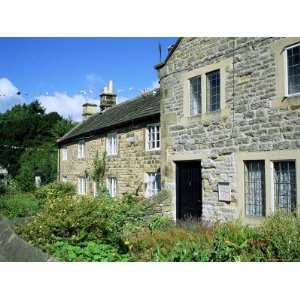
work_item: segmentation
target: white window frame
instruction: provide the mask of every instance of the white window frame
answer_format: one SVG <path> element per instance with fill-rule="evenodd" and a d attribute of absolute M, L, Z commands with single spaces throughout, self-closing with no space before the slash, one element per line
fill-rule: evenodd
<path fill-rule="evenodd" d="M 161 136 L 160 123 L 151 123 L 153 124 L 148 124 L 146 128 L 145 143 L 145 150 L 148 151 L 155 151 L 160 150 L 161 140 Z M 152 147 L 152 143 L 153 141 L 151 140 L 150 129 L 152 127 L 154 127 L 155 139 L 154 138 L 155 147 Z M 157 132 L 159 135 L 159 139 L 157 139 Z M 157 129 L 158 126 L 158 131 Z M 159 147 L 158 145 L 159 142 Z"/>
<path fill-rule="evenodd" d="M 79 176 L 78 179 L 78 194 L 81 195 L 86 195 L 86 177 L 82 176 Z"/>
<path fill-rule="evenodd" d="M 118 136 L 116 132 L 111 133 L 107 134 L 106 143 L 106 149 L 107 155 L 117 155 L 118 153 Z M 114 143 L 112 142 L 113 140 L 114 142 Z"/>
<path fill-rule="evenodd" d="M 160 181 L 160 173 L 158 172 L 147 172 L 149 173 L 145 173 L 145 181 L 146 187 L 145 196 L 148 198 L 150 198 L 156 195 L 160 190 L 160 182 L 158 182 L 157 179 Z M 154 184 L 154 185 L 151 184 L 155 183 Z"/>
<path fill-rule="evenodd" d="M 111 177 L 107 177 L 106 182 L 107 188 L 109 193 L 112 198 L 113 196 L 113 198 L 117 196 L 117 178 L 115 177 L 109 176 Z"/>
<path fill-rule="evenodd" d="M 79 143 L 78 141 L 78 159 L 85 159 L 85 143 L 84 141 L 80 141 Z"/>
<path fill-rule="evenodd" d="M 67 146 L 63 146 L 62 149 L 62 159 L 63 161 L 67 161 L 68 159 L 68 147 Z"/>
<path fill-rule="evenodd" d="M 285 48 L 284 51 L 284 69 L 285 73 L 284 77 L 285 93 L 285 97 L 289 97 L 300 96 L 300 92 L 291 94 L 289 94 L 288 89 L 288 66 L 287 51 L 295 47 L 299 47 L 300 45 L 300 43 L 298 43 L 291 46 Z"/>

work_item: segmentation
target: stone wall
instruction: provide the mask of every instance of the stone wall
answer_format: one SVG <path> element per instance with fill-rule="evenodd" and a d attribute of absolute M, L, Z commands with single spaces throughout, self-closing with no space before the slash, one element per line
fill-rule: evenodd
<path fill-rule="evenodd" d="M 0 216 L 0 262 L 40 262 L 53 261 L 55 260 L 39 249 L 29 244 L 18 236 L 14 231 L 13 227 L 8 219 Z"/>
<path fill-rule="evenodd" d="M 159 71 L 161 90 L 161 118 L 162 146 L 161 151 L 162 187 L 171 191 L 172 195 L 171 203 L 174 211 L 176 206 L 175 183 L 175 160 L 188 159 L 201 159 L 203 186 L 203 218 L 210 220 L 215 218 L 222 220 L 236 218 L 241 215 L 240 202 L 238 191 L 239 181 L 237 175 L 236 154 L 240 152 L 272 151 L 279 150 L 294 150 L 299 152 L 300 146 L 300 115 L 299 106 L 291 106 L 282 96 L 281 84 L 282 76 L 279 58 L 283 51 L 279 48 L 289 39 L 277 38 L 183 38 L 175 51 L 164 66 Z M 204 115 L 190 118 L 184 115 L 184 75 L 193 70 L 224 61 L 230 59 L 231 63 L 226 67 L 225 96 L 225 108 L 219 113 L 208 113 Z M 224 181 L 229 182 L 231 187 L 231 203 L 218 202 L 218 183 Z M 300 38 L 293 38 L 290 42 L 300 41 Z"/>
<path fill-rule="evenodd" d="M 157 118 L 149 121 L 107 132 L 92 138 L 85 140 L 85 159 L 81 160 L 77 159 L 77 143 L 75 142 L 68 145 L 68 161 L 62 161 L 62 152 L 60 155 L 60 180 L 62 180 L 63 176 L 67 176 L 68 180 L 77 186 L 78 176 L 83 176 L 93 168 L 93 161 L 98 150 L 100 158 L 106 149 L 106 135 L 112 132 L 117 132 L 118 151 L 117 155 L 106 157 L 106 177 L 117 177 L 117 191 L 118 195 L 125 193 L 132 193 L 140 195 L 144 195 L 145 190 L 144 177 L 145 172 L 155 172 L 160 169 L 160 151 L 145 151 L 145 133 L 147 124 L 160 122 Z M 87 194 L 93 194 L 93 185 L 92 180 L 88 178 L 87 185 Z"/>

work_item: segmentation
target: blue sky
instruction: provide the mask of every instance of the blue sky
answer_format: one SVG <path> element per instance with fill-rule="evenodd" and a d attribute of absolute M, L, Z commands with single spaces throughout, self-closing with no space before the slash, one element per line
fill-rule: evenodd
<path fill-rule="evenodd" d="M 166 56 L 168 46 L 176 41 L 176 38 L 153 38 L 0 38 L 0 113 L 18 103 L 27 102 L 39 99 L 48 111 L 56 111 L 65 116 L 70 116 L 76 120 L 80 120 L 81 104 L 86 101 L 98 103 L 98 95 L 111 78 L 114 82 L 114 89 L 118 95 L 118 101 L 120 102 L 138 95 L 142 89 L 150 89 L 157 86 L 157 76 L 153 66 L 159 62 L 158 44 L 162 44 L 162 57 Z M 17 91 L 21 91 L 21 95 L 16 95 Z"/>

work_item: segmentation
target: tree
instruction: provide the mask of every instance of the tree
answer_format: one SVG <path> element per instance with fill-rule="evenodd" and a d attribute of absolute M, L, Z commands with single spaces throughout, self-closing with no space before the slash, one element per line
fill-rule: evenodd
<path fill-rule="evenodd" d="M 8 170 L 11 177 L 16 177 L 23 182 L 26 189 L 31 184 L 25 184 L 27 181 L 26 177 L 31 180 L 33 185 L 32 177 L 40 168 L 42 179 L 44 176 L 44 182 L 47 182 L 55 177 L 57 160 L 56 140 L 72 128 L 75 124 L 70 120 L 65 119 L 55 112 L 52 112 L 47 114 L 42 106 L 37 100 L 29 104 L 16 105 L 11 109 L 0 115 L 0 165 Z"/>

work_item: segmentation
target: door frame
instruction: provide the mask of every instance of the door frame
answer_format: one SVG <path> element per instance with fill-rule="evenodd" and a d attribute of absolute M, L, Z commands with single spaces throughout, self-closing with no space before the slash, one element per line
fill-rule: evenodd
<path fill-rule="evenodd" d="M 201 216 L 199 217 L 202 217 L 203 205 L 203 189 L 202 182 L 203 184 L 202 173 L 202 168 L 201 159 L 186 159 L 184 160 L 173 160 L 173 162 L 175 165 L 175 210 L 176 208 L 175 214 L 175 218 L 176 220 L 180 220 L 179 214 L 180 214 L 179 188 L 178 186 L 179 184 L 179 166 L 182 162 L 182 164 L 190 162 L 198 162 L 199 164 L 200 173 L 201 185 L 200 198 L 201 196 Z"/>

